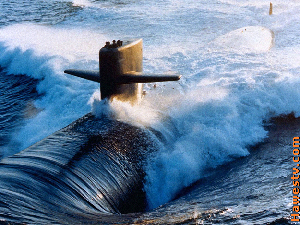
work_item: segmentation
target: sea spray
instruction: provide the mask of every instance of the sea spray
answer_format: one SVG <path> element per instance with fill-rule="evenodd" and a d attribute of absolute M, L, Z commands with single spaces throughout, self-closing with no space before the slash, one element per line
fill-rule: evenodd
<path fill-rule="evenodd" d="M 206 176 L 209 170 L 240 157 L 248 155 L 250 147 L 264 140 L 268 134 L 264 127 L 265 123 L 274 117 L 294 112 L 298 116 L 300 112 L 299 92 L 297 86 L 300 82 L 293 71 L 282 73 L 277 69 L 270 71 L 269 67 L 276 56 L 272 53 L 232 53 L 223 58 L 223 53 L 213 52 L 203 55 L 198 60 L 199 65 L 204 64 L 201 72 L 190 77 L 194 82 L 185 82 L 180 84 L 174 89 L 170 88 L 175 84 L 159 85 L 155 88 L 149 88 L 143 102 L 139 105 L 133 106 L 123 102 L 112 101 L 109 106 L 116 119 L 137 125 L 148 127 L 159 132 L 165 138 L 157 139 L 160 144 L 160 150 L 149 157 L 145 166 L 146 178 L 144 187 L 150 209 L 154 208 L 171 200 L 185 187 Z M 166 104 L 156 100 L 165 94 Z M 262 63 L 259 59 L 264 58 L 268 54 L 266 62 Z M 206 57 L 210 58 L 211 64 L 206 63 Z M 101 103 L 94 102 L 93 108 Z M 260 75 L 255 71 L 259 67 Z M 148 105 L 143 112 L 144 104 Z M 245 63 L 246 59 L 253 63 Z M 157 115 L 152 117 L 148 115 Z"/>
<path fill-rule="evenodd" d="M 79 78 L 72 77 L 63 73 L 64 69 L 70 66 L 76 68 L 91 68 L 93 69 L 98 67 L 98 51 L 100 48 L 100 44 L 105 42 L 105 36 L 86 30 L 62 29 L 51 28 L 46 26 L 27 24 L 18 24 L 2 28 L 0 34 L 0 65 L 3 67 L 6 74 L 20 74 L 29 76 L 38 80 L 38 84 L 36 88 L 40 96 L 37 100 L 31 103 L 40 111 L 35 116 L 27 119 L 24 126 L 16 131 L 12 138 L 10 146 L 15 146 L 15 149 L 10 149 L 8 154 L 13 154 L 44 138 L 54 132 L 62 128 L 91 110 L 87 103 L 90 96 L 99 86 L 91 82 L 85 81 Z"/>

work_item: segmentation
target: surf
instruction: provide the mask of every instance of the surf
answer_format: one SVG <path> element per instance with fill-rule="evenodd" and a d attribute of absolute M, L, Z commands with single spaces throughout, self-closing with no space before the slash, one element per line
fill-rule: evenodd
<path fill-rule="evenodd" d="M 159 145 L 158 150 L 149 155 L 144 163 L 145 172 L 144 185 L 147 200 L 153 209 L 171 200 L 185 187 L 200 179 L 220 166 L 251 154 L 248 147 L 265 140 L 269 134 L 263 123 L 271 118 L 292 112 L 299 116 L 299 77 L 298 71 L 299 63 L 297 37 L 297 5 L 284 2 L 274 5 L 272 18 L 268 16 L 269 3 L 238 3 L 231 1 L 220 1 L 225 4 L 171 1 L 170 8 L 160 4 L 135 2 L 130 8 L 105 3 L 108 8 L 101 10 L 102 2 L 84 1 L 90 4 L 78 10 L 75 14 L 58 25 L 26 25 L 10 26 L 1 29 L 2 39 L 1 47 L 6 53 L 1 59 L 7 69 L 28 76 L 34 75 L 40 81 L 36 88 L 42 95 L 34 103 L 37 108 L 41 110 L 35 117 L 24 121 L 25 125 L 12 134 L 15 140 L 22 142 L 22 148 L 12 149 L 12 154 L 31 145 L 79 118 L 91 110 L 100 117 L 107 112 L 116 116 L 117 120 L 141 127 L 146 126 L 159 136 L 155 143 Z M 98 68 L 97 45 L 113 38 L 105 38 L 106 34 L 113 36 L 135 36 L 138 30 L 147 45 L 145 57 L 145 71 L 179 71 L 184 75 L 180 84 L 162 85 L 145 85 L 145 96 L 140 106 L 134 106 L 115 101 L 104 107 L 99 97 L 98 85 L 62 74 L 64 70 L 79 64 L 81 68 L 94 69 Z M 19 48 L 20 44 L 13 42 L 14 35 L 19 32 L 32 38 L 18 39 L 24 48 Z M 62 41 L 57 49 L 41 45 L 44 38 L 48 44 L 56 44 L 57 39 Z M 264 43 L 272 38 L 272 31 L 276 39 L 275 45 L 260 46 L 260 40 Z M 195 215 L 202 210 L 197 209 L 199 196 L 195 200 Z M 248 29 L 251 24 L 258 31 L 251 34 Z M 165 209 L 163 205 L 159 210 L 153 210 L 153 214 L 161 212 Z M 84 47 L 78 43 L 89 45 L 86 56 Z M 91 36 L 90 42 L 81 39 L 82 35 L 86 37 Z M 270 32 L 259 32 L 258 26 Z M 239 40 L 247 41 L 254 49 L 248 46 Z M 184 26 L 174 26 L 178 20 Z M 212 209 L 216 206 L 210 197 Z M 63 38 L 69 34 L 75 38 Z M 88 22 L 91 30 L 85 28 Z M 242 28 L 247 28 L 246 33 L 242 32 Z M 266 39 L 256 39 L 256 35 Z M 109 18 L 112 24 L 106 24 Z M 133 25 L 124 27 L 124 23 Z M 190 207 L 190 203 L 186 203 L 186 208 Z M 237 41 L 238 46 L 230 41 Z M 25 26 L 29 29 L 20 29 Z M 65 50 L 64 45 L 70 48 Z"/>

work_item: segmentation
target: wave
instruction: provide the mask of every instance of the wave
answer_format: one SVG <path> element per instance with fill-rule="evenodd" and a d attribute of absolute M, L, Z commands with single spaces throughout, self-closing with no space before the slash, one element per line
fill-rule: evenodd
<path fill-rule="evenodd" d="M 167 106 L 168 111 L 147 107 L 146 103 L 135 107 L 119 102 L 113 101 L 110 106 L 113 110 L 115 116 L 122 121 L 144 127 L 149 127 L 161 133 L 159 151 L 149 156 L 145 168 L 146 175 L 144 188 L 146 192 L 149 210 L 155 208 L 173 199 L 183 188 L 208 175 L 210 170 L 220 165 L 249 154 L 249 147 L 263 141 L 269 133 L 265 130 L 265 124 L 273 117 L 294 112 L 299 116 L 300 110 L 300 91 L 296 88 L 299 84 L 292 81 L 285 81 L 267 85 L 258 84 L 256 88 L 245 87 L 242 91 L 241 86 L 235 87 L 231 84 L 231 89 L 211 86 L 200 86 L 184 94 L 172 96 L 175 103 Z"/>
<path fill-rule="evenodd" d="M 40 112 L 34 117 L 26 120 L 26 124 L 13 135 L 12 143 L 20 143 L 20 148 L 8 150 L 5 155 L 11 155 L 31 145 L 72 122 L 90 111 L 90 107 L 87 103 L 89 98 L 95 90 L 99 88 L 96 84 L 63 74 L 64 70 L 70 67 L 98 68 L 98 55 L 99 43 L 105 43 L 105 36 L 87 30 L 60 28 L 28 24 L 18 24 L 2 28 L 0 34 L 0 64 L 6 74 L 25 75 L 38 80 L 36 89 L 40 96 L 33 104 Z"/>
<path fill-rule="evenodd" d="M 280 45 L 274 48 L 270 49 L 273 37 L 272 32 L 267 31 L 268 41 L 258 42 L 263 46 L 258 46 L 254 49 L 249 46 L 245 47 L 246 51 L 237 51 L 239 42 L 231 52 L 209 46 L 206 50 L 178 52 L 160 59 L 162 63 L 174 63 L 173 68 L 181 67 L 186 69 L 185 73 L 192 72 L 179 83 L 159 84 L 146 86 L 147 93 L 142 103 L 136 106 L 114 100 L 108 107 L 119 120 L 138 126 L 151 128 L 160 132 L 161 134 L 159 151 L 148 157 L 145 167 L 146 179 L 144 185 L 150 210 L 173 199 L 183 188 L 208 175 L 210 170 L 220 165 L 249 154 L 249 147 L 263 141 L 269 133 L 265 130 L 266 123 L 273 117 L 294 113 L 297 118 L 300 114 L 300 92 L 298 88 L 300 81 L 298 74 L 299 62 L 296 54 L 299 50 L 299 46 L 295 45 L 293 49 Z M 95 100 L 93 104 L 95 114 L 99 113 L 97 107 L 103 103 Z M 236 31 L 229 34 L 235 35 Z M 292 61 L 287 60 L 292 57 Z"/>

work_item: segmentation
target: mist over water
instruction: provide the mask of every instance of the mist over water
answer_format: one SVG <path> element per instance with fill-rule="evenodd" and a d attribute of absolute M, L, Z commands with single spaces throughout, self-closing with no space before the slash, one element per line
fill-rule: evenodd
<path fill-rule="evenodd" d="M 150 210 L 171 200 L 184 188 L 207 175 L 207 171 L 240 157 L 249 155 L 249 147 L 263 141 L 269 135 L 264 126 L 270 118 L 294 112 L 296 116 L 300 115 L 299 67 L 300 63 L 299 26 L 298 28 L 300 3 L 295 1 L 274 1 L 273 16 L 268 16 L 270 1 L 233 1 L 227 0 L 194 2 L 196 1 L 103 1 L 75 0 L 73 1 L 50 1 L 48 7 L 38 0 L 35 6 L 13 2 L 0 5 L 10 12 L 15 5 L 23 12 L 34 9 L 35 14 L 25 15 L 24 20 L 20 21 L 18 14 L 11 14 L 8 18 L 8 12 L 2 12 L 5 16 L 0 22 L 0 64 L 5 74 L 23 75 L 36 79 L 38 83 L 36 89 L 39 95 L 32 103 L 38 112 L 34 117 L 26 118 L 8 141 L 12 147 L 13 143 L 19 143 L 17 149 L 5 150 L 5 155 L 11 155 L 44 138 L 78 118 L 91 111 L 98 117 L 109 114 L 119 120 L 138 126 L 158 131 L 163 135 L 156 140 L 161 147 L 158 152 L 150 155 L 144 167 L 146 174 L 144 187 Z M 145 85 L 146 94 L 140 105 L 133 106 L 124 102 L 113 101 L 108 105 L 101 101 L 98 84 L 63 74 L 66 68 L 98 70 L 98 51 L 109 39 L 144 38 L 144 72 L 161 73 L 171 73 L 178 72 L 184 76 L 178 83 L 150 84 Z"/>
<path fill-rule="evenodd" d="M 13 151 L 19 151 L 38 141 L 75 120 L 91 110 L 87 103 L 93 92 L 99 88 L 97 84 L 76 78 L 63 74 L 63 71 L 70 66 L 81 66 L 87 68 L 98 68 L 98 62 L 97 49 L 101 46 L 95 46 L 93 40 L 105 39 L 101 34 L 97 34 L 87 30 L 61 29 L 50 28 L 45 26 L 28 24 L 14 25 L 8 27 L 2 28 L 0 36 L 3 41 L 0 45 L 1 51 L 0 63 L 6 74 L 23 74 L 38 80 L 38 84 L 36 88 L 41 97 L 34 102 L 34 106 L 41 112 L 33 118 L 28 119 L 25 126 L 14 136 L 12 141 L 21 143 L 20 148 Z M 80 34 L 80 38 L 73 39 Z"/>

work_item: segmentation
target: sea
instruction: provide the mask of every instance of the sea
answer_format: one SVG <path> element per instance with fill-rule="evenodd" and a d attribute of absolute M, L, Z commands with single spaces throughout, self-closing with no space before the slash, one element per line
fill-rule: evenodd
<path fill-rule="evenodd" d="M 300 136 L 300 1 L 291 0 L 253 0 L 49 0 L 0 0 L 0 167 L 10 158 L 87 114 L 91 113 L 98 118 L 113 117 L 116 121 L 145 131 L 157 148 L 145 154 L 141 167 L 144 174 L 142 190 L 145 194 L 145 209 L 127 213 L 96 212 L 87 206 L 81 209 L 81 217 L 66 213 L 64 219 L 62 207 L 59 216 L 38 209 L 48 203 L 41 198 L 31 202 L 33 192 L 19 192 L 22 188 L 22 183 L 15 184 L 8 178 L 17 174 L 1 174 L 0 187 L 7 186 L 6 195 L 21 196 L 32 208 L 12 206 L 13 198 L 0 199 L 0 224 L 273 224 L 293 224 L 293 173 L 298 166 L 293 160 L 293 139 Z M 100 100 L 99 84 L 63 73 L 67 69 L 99 70 L 98 53 L 107 41 L 136 39 L 143 38 L 143 73 L 182 74 L 180 81 L 144 85 L 145 96 L 137 106 L 126 102 Z M 46 183 L 37 171 L 32 179 Z M 47 196 L 46 189 L 37 189 L 39 196 Z M 123 135 L 119 141 L 125 143 L 129 136 Z M 85 215 L 90 215 L 92 210 L 94 215 L 85 220 Z M 66 194 L 62 193 L 60 197 L 63 203 Z M 124 132 L 120 130 L 112 133 L 116 135 Z M 91 172 L 89 177 L 100 176 Z M 78 205 L 74 205 L 74 213 L 77 209 Z M 13 167 L 18 171 L 18 164 Z"/>

